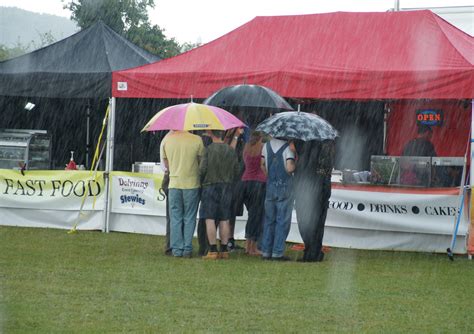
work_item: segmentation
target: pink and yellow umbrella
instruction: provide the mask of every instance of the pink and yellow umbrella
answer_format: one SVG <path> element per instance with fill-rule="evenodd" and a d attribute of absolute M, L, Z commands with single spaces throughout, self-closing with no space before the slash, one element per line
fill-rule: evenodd
<path fill-rule="evenodd" d="M 191 103 L 181 104 L 168 107 L 160 111 L 152 117 L 142 130 L 143 131 L 178 130 L 192 131 L 193 130 L 224 130 L 246 126 L 243 122 L 233 115 L 225 110 L 214 106 L 195 103 Z"/>

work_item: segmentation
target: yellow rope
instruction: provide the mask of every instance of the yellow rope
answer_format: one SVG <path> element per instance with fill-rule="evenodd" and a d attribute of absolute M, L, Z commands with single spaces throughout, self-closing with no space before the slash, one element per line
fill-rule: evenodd
<path fill-rule="evenodd" d="M 93 179 L 96 183 L 98 178 L 97 175 L 97 170 L 94 166 L 98 161 L 100 153 L 100 146 L 105 128 L 106 128 L 110 110 L 110 105 L 108 105 L 106 111 L 103 121 L 102 128 L 98 140 L 95 152 L 93 158 L 90 171 L 95 171 Z M 67 234 L 72 234 L 77 232 L 77 226 L 80 220 L 81 216 L 83 216 L 82 211 L 87 195 L 87 191 L 85 191 L 81 201 L 81 205 L 78 216 L 74 225 L 72 229 Z M 92 208 L 93 207 L 94 209 L 97 198 L 95 194 L 94 196 Z M 89 183 L 86 184 L 89 186 Z"/>
<path fill-rule="evenodd" d="M 95 163 L 98 159 L 100 150 L 99 149 L 103 134 L 105 129 L 107 125 L 107 121 L 109 116 L 110 106 L 111 105 L 108 105 L 106 111 L 102 127 L 98 140 L 95 152 L 94 153 L 93 160 L 91 166 L 91 171 L 93 171 Z"/>

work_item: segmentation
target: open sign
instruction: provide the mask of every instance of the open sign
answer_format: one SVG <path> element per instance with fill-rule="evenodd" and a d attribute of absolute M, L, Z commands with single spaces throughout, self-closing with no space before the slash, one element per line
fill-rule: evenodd
<path fill-rule="evenodd" d="M 442 110 L 427 109 L 425 110 L 417 110 L 416 113 L 416 120 L 418 125 L 439 126 L 443 124 L 444 119 L 444 115 Z"/>

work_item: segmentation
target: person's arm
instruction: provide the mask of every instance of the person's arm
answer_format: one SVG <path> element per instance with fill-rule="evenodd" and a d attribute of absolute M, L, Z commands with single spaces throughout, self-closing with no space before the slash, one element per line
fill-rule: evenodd
<path fill-rule="evenodd" d="M 205 179 L 206 173 L 207 173 L 208 165 L 207 149 L 205 149 L 203 154 L 200 159 L 199 166 L 200 177 L 201 181 Z"/>
<path fill-rule="evenodd" d="M 168 160 L 164 158 L 162 157 L 164 156 L 161 156 L 160 161 L 160 167 L 161 169 L 165 174 L 169 172 L 168 164 L 169 164 Z"/>
<path fill-rule="evenodd" d="M 261 156 L 261 161 L 260 166 L 265 175 L 268 176 L 268 173 L 266 163 L 266 145 L 265 143 L 262 147 Z"/>
<path fill-rule="evenodd" d="M 295 145 L 294 141 L 290 141 L 289 144 L 289 148 L 292 153 L 293 151 L 293 153 L 295 157 L 295 161 L 299 160 L 298 159 L 297 151 Z"/>
<path fill-rule="evenodd" d="M 296 167 L 295 160 L 291 158 L 288 158 L 286 161 L 286 169 L 289 174 L 290 174 L 294 172 Z"/>
<path fill-rule="evenodd" d="M 290 145 L 285 149 L 284 154 L 286 171 L 290 174 L 294 172 L 296 167 L 295 160 L 295 152 L 292 150 Z M 293 147 L 294 149 L 294 144 Z"/>
<path fill-rule="evenodd" d="M 168 159 L 164 158 L 163 157 L 163 161 L 165 168 L 164 172 L 167 173 L 169 173 L 169 164 Z"/>
<path fill-rule="evenodd" d="M 169 173 L 169 162 L 166 154 L 165 143 L 164 141 L 161 146 L 160 144 L 160 155 L 161 161 L 163 162 L 165 169 L 164 167 L 164 172 L 167 173 Z M 163 140 L 165 140 L 164 138 Z"/>
<path fill-rule="evenodd" d="M 241 128 L 239 128 L 231 132 L 231 137 L 228 142 L 229 142 L 229 146 L 234 149 L 236 148 L 238 141 L 240 137 L 243 132 L 243 129 Z"/>

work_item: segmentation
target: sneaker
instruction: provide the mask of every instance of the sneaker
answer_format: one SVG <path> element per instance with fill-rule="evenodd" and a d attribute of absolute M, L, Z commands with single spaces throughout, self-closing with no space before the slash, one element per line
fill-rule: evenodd
<path fill-rule="evenodd" d="M 263 256 L 262 254 L 262 258 L 261 256 L 262 260 L 268 260 L 266 261 L 273 259 L 269 256 Z"/>
<path fill-rule="evenodd" d="M 219 258 L 222 259 L 228 259 L 229 257 L 229 252 L 222 252 L 220 253 L 219 254 Z"/>
<path fill-rule="evenodd" d="M 183 254 L 183 258 L 189 258 L 187 259 L 192 258 L 192 253 L 185 253 L 187 254 Z"/>
<path fill-rule="evenodd" d="M 203 260 L 217 260 L 219 257 L 219 253 L 217 252 L 208 252 L 207 255 L 203 256 L 202 257 Z"/>

